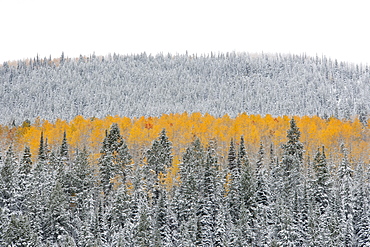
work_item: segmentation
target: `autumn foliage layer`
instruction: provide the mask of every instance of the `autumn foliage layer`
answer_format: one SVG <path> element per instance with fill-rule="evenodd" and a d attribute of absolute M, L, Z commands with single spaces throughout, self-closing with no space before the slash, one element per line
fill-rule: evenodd
<path fill-rule="evenodd" d="M 164 114 L 160 117 L 149 117 L 131 118 L 115 116 L 108 116 L 103 119 L 93 118 L 85 118 L 79 115 L 69 122 L 59 119 L 52 123 L 46 120 L 36 119 L 32 124 L 27 120 L 20 126 L 0 126 L 0 143 L 2 150 L 6 150 L 8 146 L 12 145 L 14 150 L 22 153 L 25 146 L 29 146 L 34 158 L 36 158 L 40 142 L 41 131 L 48 142 L 50 150 L 57 149 L 61 144 L 64 131 L 66 133 L 70 150 L 72 153 L 79 149 L 87 148 L 91 153 L 94 159 L 99 157 L 99 151 L 106 132 L 113 123 L 117 123 L 134 159 L 140 159 L 143 153 L 158 136 L 162 129 L 166 129 L 167 135 L 173 146 L 174 163 L 176 162 L 190 142 L 196 138 L 200 139 L 203 144 L 207 144 L 211 140 L 216 140 L 218 152 L 226 157 L 231 139 L 238 143 L 239 137 L 244 136 L 246 147 L 250 154 L 257 153 L 260 142 L 266 147 L 271 146 L 279 152 L 281 144 L 287 141 L 286 132 L 289 127 L 289 121 L 291 117 L 285 116 L 279 117 L 241 114 L 234 118 L 229 117 L 228 115 L 218 118 L 208 114 L 195 113 L 189 114 L 185 112 L 181 114 Z M 336 159 L 340 157 L 341 145 L 345 145 L 349 152 L 353 161 L 369 162 L 369 146 L 370 134 L 369 127 L 357 119 L 351 120 L 340 120 L 336 118 L 323 119 L 317 116 L 294 117 L 301 132 L 301 141 L 304 145 L 306 157 L 312 157 L 320 146 L 324 146 L 330 155 L 329 159 Z"/>

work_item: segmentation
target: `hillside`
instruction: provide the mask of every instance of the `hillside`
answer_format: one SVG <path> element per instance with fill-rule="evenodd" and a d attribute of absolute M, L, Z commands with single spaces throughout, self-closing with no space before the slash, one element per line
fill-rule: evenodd
<path fill-rule="evenodd" d="M 281 116 L 286 115 L 318 115 L 322 117 L 334 116 L 340 118 L 349 118 L 360 115 L 364 120 L 370 109 L 370 73 L 368 67 L 340 62 L 324 58 L 291 55 L 239 54 L 183 55 L 161 55 L 152 56 L 144 53 L 139 55 L 109 55 L 104 57 L 92 56 L 75 59 L 62 58 L 53 60 L 36 58 L 11 64 L 5 63 L 0 68 L 0 123 L 5 124 L 14 123 L 18 125 L 27 119 L 32 121 L 37 117 L 51 121 L 57 118 L 71 120 L 77 115 L 102 118 L 108 115 L 117 115 L 130 117 L 149 116 L 159 116 L 163 114 L 186 112 L 190 113 L 195 112 L 208 113 L 218 117 L 228 113 L 231 117 L 241 113 Z"/>

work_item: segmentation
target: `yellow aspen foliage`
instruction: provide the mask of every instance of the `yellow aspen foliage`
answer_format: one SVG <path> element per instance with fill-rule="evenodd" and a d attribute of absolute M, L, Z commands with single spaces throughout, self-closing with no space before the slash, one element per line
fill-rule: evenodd
<path fill-rule="evenodd" d="M 221 117 L 215 117 L 209 114 L 191 113 L 164 114 L 159 117 L 146 117 L 132 118 L 116 116 L 108 116 L 103 119 L 95 118 L 85 118 L 81 116 L 77 116 L 69 122 L 61 119 L 51 122 L 37 118 L 30 124 L 27 120 L 20 126 L 6 126 L 0 125 L 0 148 L 4 151 L 9 145 L 13 145 L 15 151 L 22 151 L 25 146 L 29 146 L 34 159 L 37 157 L 41 131 L 48 140 L 49 149 L 58 149 L 62 141 L 64 131 L 66 131 L 68 144 L 72 153 L 77 149 L 87 148 L 91 153 L 93 159 L 97 159 L 106 132 L 113 123 L 117 123 L 133 157 L 137 160 L 151 144 L 161 130 L 165 128 L 169 139 L 172 143 L 174 157 L 180 157 L 186 148 L 195 138 L 199 138 L 204 146 L 212 139 L 216 141 L 218 150 L 223 155 L 227 154 L 231 138 L 238 141 L 243 134 L 245 140 L 245 144 L 248 152 L 252 154 L 257 152 L 261 141 L 266 146 L 273 145 L 278 153 L 280 145 L 286 142 L 286 132 L 289 127 L 290 116 L 250 115 L 243 113 L 235 117 L 231 117 L 227 114 Z M 317 116 L 294 116 L 301 133 L 301 139 L 307 154 L 313 154 L 320 147 L 324 145 L 330 155 L 339 157 L 340 147 L 342 143 L 350 150 L 352 159 L 369 163 L 369 151 L 370 133 L 369 126 L 365 126 L 356 118 L 351 121 L 334 118 L 324 119 Z M 166 178 L 172 184 L 176 183 L 174 179 L 177 175 L 175 160 L 174 165 Z"/>

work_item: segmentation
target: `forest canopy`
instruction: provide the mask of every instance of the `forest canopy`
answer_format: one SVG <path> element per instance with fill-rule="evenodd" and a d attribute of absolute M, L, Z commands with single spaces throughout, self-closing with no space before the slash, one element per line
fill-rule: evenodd
<path fill-rule="evenodd" d="M 0 68 L 0 105 L 1 113 L 0 124 L 20 124 L 27 119 L 32 120 L 38 117 L 54 122 L 57 118 L 69 121 L 78 116 L 103 118 L 109 115 L 115 115 L 131 117 L 154 116 L 158 117 L 164 114 L 188 112 L 199 112 L 221 117 L 226 114 L 234 117 L 241 113 L 280 116 L 287 115 L 331 117 L 350 119 L 357 115 L 366 120 L 370 111 L 370 74 L 368 66 L 351 64 L 323 57 L 311 57 L 304 55 L 226 53 L 203 55 L 180 55 L 162 54 L 152 55 L 144 53 L 132 55 L 82 56 L 75 59 L 62 56 L 58 59 L 44 58 L 36 58 L 3 64 Z"/>

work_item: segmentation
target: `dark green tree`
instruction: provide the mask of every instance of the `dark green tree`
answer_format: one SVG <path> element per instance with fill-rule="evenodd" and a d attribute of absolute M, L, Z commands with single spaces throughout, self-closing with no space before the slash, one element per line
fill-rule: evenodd
<path fill-rule="evenodd" d="M 62 143 L 60 149 L 60 158 L 63 162 L 64 161 L 69 159 L 68 154 L 68 145 L 66 136 L 66 132 L 64 130 Z"/>
<path fill-rule="evenodd" d="M 121 178 L 121 182 L 125 183 L 126 179 L 126 174 L 132 159 L 132 157 L 129 152 L 128 148 L 121 135 L 119 128 L 117 124 L 113 124 L 109 132 L 104 139 L 102 147 L 100 152 L 101 156 L 99 160 L 99 168 L 100 174 L 101 184 L 105 193 L 109 193 L 112 189 L 111 179 L 118 176 Z"/>
<path fill-rule="evenodd" d="M 172 151 L 172 144 L 169 140 L 167 136 L 166 131 L 167 130 L 163 129 L 160 134 L 158 138 L 153 142 L 152 146 L 147 152 L 147 161 L 148 165 L 158 176 L 160 172 L 161 173 L 165 174 L 167 169 L 172 166 L 172 158 L 173 160 Z"/>
<path fill-rule="evenodd" d="M 37 246 L 37 238 L 32 228 L 27 216 L 13 214 L 15 215 L 12 215 L 9 223 L 5 231 L 3 236 L 4 242 L 3 241 L 4 246 L 15 246 L 19 247 L 28 246 Z"/>
<path fill-rule="evenodd" d="M 230 179 L 230 183 L 229 190 L 227 195 L 227 199 L 229 212 L 231 219 L 234 224 L 238 224 L 237 223 L 240 217 L 240 209 L 242 196 L 240 192 L 241 179 L 240 172 L 240 162 L 238 162 L 238 160 L 235 147 L 233 140 L 231 140 L 230 145 L 228 156 L 228 164 Z"/>
<path fill-rule="evenodd" d="M 7 150 L 3 166 L 0 167 L 0 177 L 0 205 L 1 207 L 5 207 L 12 211 L 16 210 L 15 209 L 14 201 L 16 180 L 17 162 L 15 156 L 13 152 L 12 146 L 9 146 L 8 150 Z"/>
<path fill-rule="evenodd" d="M 44 142 L 44 139 L 43 132 L 41 132 L 40 142 L 39 147 L 38 156 L 38 160 L 43 161 L 46 159 L 47 153 L 46 155 L 46 150 Z"/>

